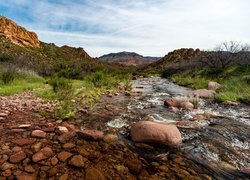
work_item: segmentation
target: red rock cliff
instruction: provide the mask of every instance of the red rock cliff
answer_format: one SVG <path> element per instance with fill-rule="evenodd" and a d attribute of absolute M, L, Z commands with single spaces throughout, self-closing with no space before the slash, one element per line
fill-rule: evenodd
<path fill-rule="evenodd" d="M 12 42 L 21 46 L 40 47 L 40 43 L 36 33 L 32 32 L 29 31 L 22 27 L 18 25 L 14 22 L 2 16 L 0 16 L 0 35 L 3 35 L 11 40 Z"/>

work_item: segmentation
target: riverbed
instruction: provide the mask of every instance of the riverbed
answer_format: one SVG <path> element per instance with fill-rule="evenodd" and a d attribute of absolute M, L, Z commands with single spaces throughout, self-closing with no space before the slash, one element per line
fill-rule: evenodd
<path fill-rule="evenodd" d="M 105 97 L 91 109 L 88 114 L 83 116 L 82 128 L 93 128 L 108 132 L 117 132 L 121 138 L 123 138 L 129 148 L 136 152 L 146 159 L 149 164 L 153 162 L 162 162 L 166 163 L 171 177 L 176 177 L 175 174 L 189 173 L 197 176 L 208 177 L 219 179 L 247 179 L 246 174 L 240 172 L 242 169 L 250 166 L 250 107 L 246 105 L 242 104 L 235 106 L 227 105 L 209 100 L 198 98 L 197 109 L 193 111 L 180 110 L 179 111 L 164 107 L 164 100 L 171 98 L 183 99 L 187 101 L 193 101 L 193 97 L 189 94 L 191 90 L 177 85 L 166 79 L 158 77 L 153 77 L 149 78 L 141 78 L 132 81 L 132 92 L 130 96 L 126 96 L 122 94 L 111 97 Z M 132 125 L 141 120 L 148 120 L 165 123 L 173 123 L 178 124 L 183 138 L 183 144 L 176 147 L 172 147 L 153 145 L 145 146 L 137 144 L 131 141 L 129 134 L 130 129 Z M 197 120 L 197 115 L 203 115 L 207 115 L 207 118 Z"/>

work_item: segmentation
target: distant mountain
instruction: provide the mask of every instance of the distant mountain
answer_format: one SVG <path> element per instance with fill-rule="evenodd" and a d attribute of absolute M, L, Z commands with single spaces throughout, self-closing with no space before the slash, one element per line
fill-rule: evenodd
<path fill-rule="evenodd" d="M 160 57 L 148 57 L 150 56 L 145 57 L 134 52 L 120 52 L 118 53 L 112 53 L 99 57 L 99 59 L 108 62 L 113 62 L 118 63 L 129 66 L 129 65 L 133 65 L 133 66 L 149 64 L 154 62 L 160 59 Z"/>

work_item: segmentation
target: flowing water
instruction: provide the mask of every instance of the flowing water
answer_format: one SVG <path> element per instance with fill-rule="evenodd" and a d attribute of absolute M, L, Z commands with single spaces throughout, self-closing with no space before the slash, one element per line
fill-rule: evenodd
<path fill-rule="evenodd" d="M 114 129 L 124 136 L 130 147 L 148 159 L 159 159 L 164 162 L 164 156 L 168 156 L 166 162 L 172 159 L 170 167 L 172 167 L 176 173 L 180 173 L 175 169 L 184 169 L 188 171 L 194 171 L 198 174 L 204 174 L 217 179 L 247 179 L 246 175 L 239 172 L 242 168 L 250 166 L 250 107 L 245 105 L 229 106 L 218 104 L 212 101 L 200 99 L 198 101 L 198 109 L 192 112 L 184 111 L 175 112 L 169 108 L 164 107 L 163 103 L 165 99 L 175 97 L 190 100 L 189 94 L 189 90 L 174 84 L 166 79 L 155 77 L 150 78 L 143 78 L 132 81 L 134 93 L 130 96 L 119 95 L 112 98 L 105 97 L 103 102 L 93 108 L 93 112 L 89 116 L 84 118 L 83 128 L 90 127 L 108 131 Z M 143 149 L 137 148 L 129 138 L 129 130 L 132 124 L 140 120 L 150 120 L 160 122 L 169 123 L 184 122 L 184 126 L 179 127 L 183 138 L 183 144 L 175 148 L 165 147 L 156 147 L 152 150 L 148 151 Z M 209 114 L 209 118 L 205 120 L 194 120 L 196 114 Z"/>

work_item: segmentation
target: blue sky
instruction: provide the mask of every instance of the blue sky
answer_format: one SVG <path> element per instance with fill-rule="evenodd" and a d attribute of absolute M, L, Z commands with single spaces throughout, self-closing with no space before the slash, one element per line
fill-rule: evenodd
<path fill-rule="evenodd" d="M 37 33 L 41 41 L 48 42 L 53 42 L 60 46 L 65 44 L 78 47 L 83 47 L 91 56 L 95 57 L 112 52 L 127 51 L 133 51 L 143 55 L 162 56 L 175 49 L 185 47 L 190 47 L 204 49 L 211 49 L 220 42 L 233 40 L 245 43 L 250 43 L 250 13 L 249 9 L 250 5 L 250 0 L 148 0 L 64 0 L 0 0 L 0 14 L 9 18 L 28 29 Z"/>

